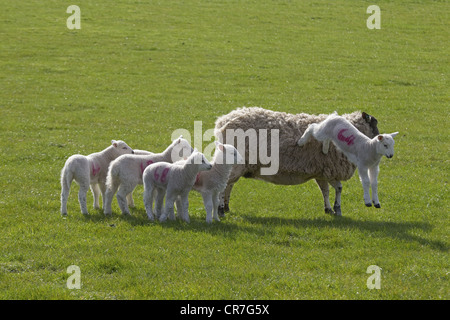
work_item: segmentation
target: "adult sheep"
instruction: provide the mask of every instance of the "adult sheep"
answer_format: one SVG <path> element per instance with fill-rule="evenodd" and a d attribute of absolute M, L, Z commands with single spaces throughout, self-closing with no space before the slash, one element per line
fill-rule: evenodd
<path fill-rule="evenodd" d="M 219 214 L 223 216 L 225 212 L 229 211 L 229 205 L 231 190 L 240 177 L 254 178 L 282 185 L 295 185 L 304 183 L 312 179 L 316 181 L 322 193 L 324 201 L 325 213 L 341 215 L 341 199 L 342 186 L 341 182 L 350 179 L 354 174 L 356 166 L 349 161 L 344 154 L 340 152 L 332 144 L 327 155 L 322 153 L 322 143 L 312 140 L 302 148 L 298 147 L 297 142 L 307 128 L 309 124 L 321 122 L 327 118 L 327 114 L 314 115 L 302 113 L 292 114 L 268 110 L 258 107 L 243 107 L 235 110 L 217 119 L 215 125 L 215 136 L 220 142 L 234 145 L 244 157 L 245 165 L 234 165 L 225 190 L 220 197 Z M 271 136 L 272 129 L 278 130 L 279 137 L 278 148 L 278 170 L 275 174 L 265 175 L 261 174 L 261 169 L 267 167 L 258 155 L 257 160 L 249 162 L 249 139 L 245 139 L 245 148 L 243 143 L 239 146 L 239 138 L 226 132 L 236 132 L 240 129 L 244 132 L 251 129 L 259 133 L 261 129 L 266 129 L 268 142 Z M 357 111 L 343 116 L 365 135 L 372 138 L 379 134 L 376 118 L 364 112 Z M 329 183 L 335 190 L 335 203 L 332 209 L 329 199 Z M 267 143 L 267 154 L 271 154 L 271 144 Z M 251 143 L 260 145 L 260 141 L 253 141 Z M 257 136 L 257 140 L 261 137 Z"/>

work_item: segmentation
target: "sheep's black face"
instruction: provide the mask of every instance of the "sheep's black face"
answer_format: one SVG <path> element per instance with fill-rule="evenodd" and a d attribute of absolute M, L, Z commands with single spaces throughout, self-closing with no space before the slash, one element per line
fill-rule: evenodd
<path fill-rule="evenodd" d="M 378 135 L 379 135 L 379 131 L 377 125 L 378 122 L 376 118 L 364 112 L 362 112 L 362 116 L 365 121 L 369 124 L 372 130 L 373 136 L 372 138 Z"/>

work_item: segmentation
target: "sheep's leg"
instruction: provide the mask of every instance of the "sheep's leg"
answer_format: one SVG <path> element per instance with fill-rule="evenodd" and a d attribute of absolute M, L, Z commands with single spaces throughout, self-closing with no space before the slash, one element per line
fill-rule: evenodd
<path fill-rule="evenodd" d="M 377 180 L 379 172 L 379 166 L 377 165 L 378 166 L 371 167 L 368 172 L 371 185 L 372 193 L 372 199 L 373 203 L 376 208 L 381 208 L 380 202 L 379 202 L 377 190 L 378 190 L 378 182 Z"/>
<path fill-rule="evenodd" d="M 368 173 L 368 169 L 364 167 L 358 166 L 358 170 L 360 178 L 360 180 L 362 184 L 364 192 L 364 200 L 365 204 L 368 208 L 372 206 L 370 195 L 370 179 Z"/>
<path fill-rule="evenodd" d="M 329 199 L 329 188 L 328 181 L 324 180 L 319 180 L 317 179 L 315 180 L 321 191 L 323 196 L 325 212 L 327 214 L 334 214 L 334 212 L 331 207 L 331 205 Z"/>
<path fill-rule="evenodd" d="M 219 221 L 220 221 L 218 213 L 219 199 L 219 193 L 217 192 L 213 192 L 212 196 L 213 208 L 213 216 L 214 220 Z"/>
<path fill-rule="evenodd" d="M 152 221 L 154 221 L 154 217 L 152 208 L 153 206 L 153 200 L 154 190 L 152 185 L 148 185 L 144 190 L 143 198 L 144 204 L 148 219 Z"/>
<path fill-rule="evenodd" d="M 341 201 L 342 185 L 340 181 L 330 181 L 330 183 L 335 190 L 335 201 L 333 209 L 334 209 L 336 215 L 340 216 L 342 215 L 341 208 Z"/>
<path fill-rule="evenodd" d="M 101 192 L 98 184 L 96 182 L 95 184 L 91 184 L 90 187 L 92 193 L 94 198 L 94 202 L 93 205 L 94 209 L 98 209 L 100 208 L 99 203 L 100 192 Z"/>
<path fill-rule="evenodd" d="M 210 192 L 204 192 L 206 193 L 202 193 L 202 196 L 204 205 L 206 212 L 206 221 L 207 223 L 211 223 L 212 222 L 213 206 L 212 196 Z"/>

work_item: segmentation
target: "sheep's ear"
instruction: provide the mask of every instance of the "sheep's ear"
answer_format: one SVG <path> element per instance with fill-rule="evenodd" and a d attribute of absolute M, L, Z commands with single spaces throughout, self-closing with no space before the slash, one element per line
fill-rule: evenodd
<path fill-rule="evenodd" d="M 377 139 L 378 137 L 378 141 L 382 141 L 384 139 L 383 135 L 378 135 Z"/>
<path fill-rule="evenodd" d="M 392 138 L 396 138 L 394 137 L 397 136 L 399 132 L 395 132 L 395 133 L 390 134 Z"/>
<path fill-rule="evenodd" d="M 115 148 L 117 148 L 117 144 L 118 145 L 116 140 L 112 140 L 111 143 Z"/>
<path fill-rule="evenodd" d="M 370 123 L 371 119 L 371 116 L 365 112 L 362 112 L 362 118 L 368 123 Z"/>

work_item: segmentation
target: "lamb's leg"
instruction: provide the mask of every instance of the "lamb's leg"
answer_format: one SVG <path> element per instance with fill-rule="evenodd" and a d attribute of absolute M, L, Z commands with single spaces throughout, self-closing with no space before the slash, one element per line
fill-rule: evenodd
<path fill-rule="evenodd" d="M 304 146 L 310 139 L 312 135 L 313 137 L 314 129 L 317 124 L 310 124 L 305 131 L 302 136 L 298 141 L 297 144 L 300 146 Z"/>
<path fill-rule="evenodd" d="M 87 202 L 87 193 L 89 189 L 89 184 L 87 183 L 79 183 L 80 187 L 78 194 L 78 198 L 80 206 L 81 211 L 84 215 L 88 215 Z"/>
<path fill-rule="evenodd" d="M 330 142 L 330 140 L 324 140 L 322 146 L 322 150 L 323 154 L 327 154 L 329 150 Z"/>
<path fill-rule="evenodd" d="M 175 195 L 171 193 L 166 191 L 166 199 L 163 213 L 162 214 L 160 217 L 160 222 L 162 222 L 166 221 L 168 217 L 172 220 L 175 220 L 174 207 L 174 203 L 176 200 L 177 195 Z"/>
<path fill-rule="evenodd" d="M 134 186 L 132 186 L 125 184 L 121 184 L 118 191 L 117 192 L 116 196 L 119 206 L 123 215 L 129 215 L 130 213 L 128 208 L 126 196 L 134 189 Z"/>
<path fill-rule="evenodd" d="M 103 210 L 104 208 L 104 214 L 107 215 L 111 215 L 112 213 L 112 208 L 111 208 L 113 196 L 116 193 L 119 186 L 120 185 L 115 184 L 111 184 L 106 190 L 105 192 L 104 205 Z"/>
<path fill-rule="evenodd" d="M 365 204 L 368 208 L 372 206 L 370 195 L 370 179 L 368 173 L 368 169 L 364 167 L 358 166 L 358 170 L 361 182 L 363 187 L 364 193 L 364 200 Z"/>
<path fill-rule="evenodd" d="M 334 212 L 331 207 L 331 205 L 329 199 L 329 188 L 328 181 L 324 180 L 317 180 L 318 179 L 315 180 L 321 191 L 323 196 L 324 202 L 325 213 L 328 214 L 334 214 Z"/>
<path fill-rule="evenodd" d="M 132 194 L 132 192 L 130 193 L 126 196 L 128 206 L 132 208 L 135 208 L 135 205 L 134 200 Z"/>
<path fill-rule="evenodd" d="M 189 213 L 188 211 L 189 207 L 189 203 L 188 199 L 189 191 L 184 193 L 183 193 L 180 198 L 181 202 L 181 209 L 182 207 L 181 214 L 181 219 L 188 223 L 190 222 Z"/>
<path fill-rule="evenodd" d="M 105 206 L 106 190 L 106 184 L 104 183 L 99 183 L 99 187 L 102 197 L 102 208 L 106 207 Z"/>
<path fill-rule="evenodd" d="M 219 215 L 218 214 L 219 196 L 218 192 L 213 192 L 212 196 L 213 208 L 213 216 L 214 220 L 219 221 L 220 221 Z"/>
<path fill-rule="evenodd" d="M 202 195 L 204 205 L 206 213 L 206 221 L 207 223 L 211 223 L 212 222 L 213 206 L 212 196 L 210 192 L 203 192 Z"/>
<path fill-rule="evenodd" d="M 152 208 L 153 206 L 153 200 L 154 190 L 152 185 L 148 185 L 144 188 L 143 201 L 144 199 L 144 204 L 148 219 L 152 221 L 154 221 L 154 217 Z"/>
<path fill-rule="evenodd" d="M 335 201 L 333 209 L 334 209 L 336 215 L 340 216 L 342 215 L 341 208 L 341 201 L 342 185 L 340 181 L 330 181 L 330 183 L 335 190 Z"/>
<path fill-rule="evenodd" d="M 98 209 L 100 208 L 99 203 L 100 194 L 101 192 L 98 184 L 96 182 L 95 184 L 91 184 L 90 187 L 91 191 L 93 195 L 94 201 L 93 205 L 94 209 Z"/>
<path fill-rule="evenodd" d="M 67 215 L 67 203 L 69 196 L 71 184 L 71 181 L 65 177 L 62 178 L 61 187 L 61 207 L 60 211 L 63 216 Z"/>
<path fill-rule="evenodd" d="M 376 208 L 381 208 L 380 202 L 379 201 L 377 192 L 378 186 L 377 177 L 378 179 L 379 170 L 379 166 L 377 165 L 378 166 L 371 167 L 368 172 L 371 185 L 372 193 L 372 200 L 375 207 Z"/>
<path fill-rule="evenodd" d="M 154 189 L 153 190 L 153 197 L 154 197 L 156 193 L 155 208 L 155 216 L 159 219 L 161 215 L 163 210 L 163 206 L 165 194 L 165 189 L 160 188 L 156 188 Z"/>
<path fill-rule="evenodd" d="M 219 197 L 218 214 L 220 217 L 224 217 L 225 216 L 225 212 L 229 212 L 230 211 L 229 204 L 231 193 L 234 183 L 229 183 L 226 188 L 224 192 L 220 193 Z"/>

